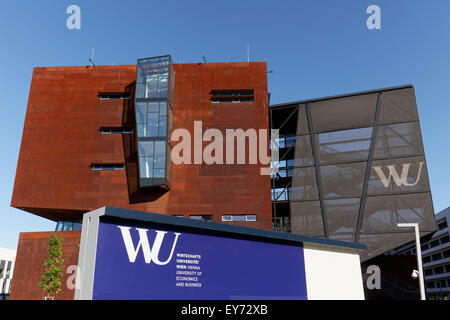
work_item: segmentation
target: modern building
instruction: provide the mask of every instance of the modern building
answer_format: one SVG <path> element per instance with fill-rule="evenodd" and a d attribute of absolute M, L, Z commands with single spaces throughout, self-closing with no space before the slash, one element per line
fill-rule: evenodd
<path fill-rule="evenodd" d="M 426 241 L 421 244 L 422 258 L 427 298 L 433 300 L 450 300 L 450 231 L 449 227 L 450 221 L 450 206 L 448 208 L 436 214 L 437 231 Z M 401 247 L 397 254 L 402 255 L 408 255 L 415 256 L 416 254 L 415 243 L 413 242 Z"/>
<path fill-rule="evenodd" d="M 176 215 L 227 223 L 233 223 L 271 230 L 270 178 L 259 174 L 262 164 L 188 164 L 172 165 L 170 155 L 173 142 L 168 139 L 173 129 L 185 129 L 194 134 L 194 121 L 201 122 L 203 129 L 213 128 L 225 133 L 225 129 L 269 129 L 268 114 L 267 74 L 265 62 L 172 64 L 169 56 L 148 59 L 140 59 L 136 65 L 120 66 L 58 67 L 34 68 L 11 205 L 22 210 L 62 223 L 68 229 L 72 222 L 80 222 L 84 213 L 106 205 L 158 213 Z"/>
<path fill-rule="evenodd" d="M 9 299 L 11 284 L 13 276 L 14 267 L 16 252 L 15 250 L 3 248 L 0 248 L 0 300 L 7 300 Z"/>
<path fill-rule="evenodd" d="M 397 227 L 397 223 L 414 222 L 419 223 L 421 235 L 425 236 L 435 230 L 434 213 L 414 89 L 411 85 L 274 105 L 270 107 L 270 127 L 279 129 L 280 143 L 280 170 L 272 176 L 272 193 L 274 229 L 294 233 L 367 244 L 369 249 L 361 255 L 361 260 L 366 261 L 414 239 L 414 233 Z"/>
<path fill-rule="evenodd" d="M 285 232 L 368 245 L 368 250 L 360 252 L 361 261 L 367 261 L 414 239 L 411 233 L 396 227 L 397 222 L 419 222 L 423 236 L 435 231 L 434 214 L 414 92 L 411 85 L 269 106 L 266 62 L 175 64 L 168 55 L 137 60 L 137 65 L 34 68 L 11 205 L 17 208 L 57 222 L 57 230 L 68 240 L 62 243 L 68 266 L 77 264 L 82 214 L 105 206 Z M 26 287 L 41 276 L 28 270 L 41 270 L 50 233 L 22 233 L 19 240 L 15 281 L 12 288 L 12 299 L 40 298 L 40 289 Z M 271 163 L 280 169 L 271 176 L 261 173 L 270 167 L 269 135 L 270 129 L 279 129 L 279 160 Z M 230 141 L 239 144 L 221 154 L 216 147 L 219 137 L 227 137 L 231 131 Z M 257 148 L 260 159 L 269 154 L 268 161 L 251 161 L 250 156 Z M 64 289 L 60 296 L 70 300 L 74 293 Z M 258 140 L 252 140 L 251 132 L 256 132 Z M 70 281 L 68 272 L 63 281 Z"/>

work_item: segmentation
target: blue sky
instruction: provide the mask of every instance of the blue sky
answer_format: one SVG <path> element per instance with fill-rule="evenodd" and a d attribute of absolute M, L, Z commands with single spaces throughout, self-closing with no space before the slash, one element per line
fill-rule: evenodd
<path fill-rule="evenodd" d="M 137 58 L 167 54 L 171 54 L 175 63 L 201 62 L 204 55 L 208 62 L 246 61 L 248 42 L 251 61 L 267 61 L 269 71 L 269 90 L 272 94 L 271 104 L 413 83 L 415 87 L 435 211 L 439 212 L 450 205 L 449 196 L 450 171 L 447 163 L 450 156 L 449 140 L 450 98 L 450 0 L 419 1 L 407 0 L 385 1 L 339 0 L 293 1 L 237 0 L 219 1 L 214 0 L 156 1 L 150 0 L 106 1 L 100 0 L 78 1 L 47 0 L 33 1 L 1 1 L 0 26 L 2 45 L 0 52 L 0 88 L 4 121 L 1 130 L 3 155 L 0 159 L 0 247 L 16 248 L 19 232 L 54 230 L 55 223 L 10 207 L 11 198 L 33 66 L 86 65 L 94 46 L 96 64 L 135 64 Z M 69 30 L 66 26 L 66 8 L 73 3 L 81 7 L 81 30 Z M 366 26 L 366 9 L 371 3 L 381 7 L 381 30 L 369 30 Z"/>

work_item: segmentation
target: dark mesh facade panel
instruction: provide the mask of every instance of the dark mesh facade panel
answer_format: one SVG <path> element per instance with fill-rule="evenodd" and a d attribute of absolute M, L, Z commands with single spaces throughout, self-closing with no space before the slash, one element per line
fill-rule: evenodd
<path fill-rule="evenodd" d="M 329 235 L 329 238 L 334 240 L 341 241 L 351 242 L 355 242 L 355 235 L 351 234 L 336 233 Z"/>
<path fill-rule="evenodd" d="M 324 199 L 332 198 L 355 197 L 361 197 L 364 180 L 364 176 L 366 168 L 366 162 L 358 162 L 356 163 L 351 163 L 323 166 L 320 167 L 323 191 L 322 194 Z"/>
<path fill-rule="evenodd" d="M 341 199 L 325 200 L 324 203 L 327 215 L 328 225 L 330 236 L 342 235 L 347 234 L 354 236 L 356 231 L 357 217 L 360 204 L 360 198 L 344 198 L 346 199 Z"/>
<path fill-rule="evenodd" d="M 294 166 L 297 167 L 313 166 L 314 165 L 314 161 L 312 153 L 311 143 L 310 136 L 308 135 L 301 135 L 303 136 L 298 136 L 296 137 L 294 154 Z"/>
<path fill-rule="evenodd" d="M 338 98 L 309 103 L 314 131 L 316 133 L 339 130 L 350 128 L 367 127 L 372 126 L 374 118 L 378 94 L 369 94 L 365 95 L 361 95 Z"/>
<path fill-rule="evenodd" d="M 368 195 L 378 195 L 398 193 L 426 192 L 430 190 L 428 175 L 424 156 L 418 157 L 393 159 L 372 161 L 372 168 L 368 183 Z"/>
<path fill-rule="evenodd" d="M 424 152 L 419 124 L 419 122 L 408 122 L 406 123 L 393 124 L 378 127 L 375 147 L 374 152 L 374 159 L 378 159 L 399 157 L 419 155 L 423 155 Z"/>
<path fill-rule="evenodd" d="M 369 153 L 372 131 L 372 127 L 365 128 L 362 128 L 345 130 L 323 133 L 315 135 L 315 141 L 318 151 L 318 160 L 320 164 L 326 164 L 367 160 Z"/>
<path fill-rule="evenodd" d="M 311 200 L 315 200 L 319 199 L 317 184 L 316 174 L 313 166 L 308 168 L 293 168 L 294 173 L 292 179 L 292 191 L 290 199 L 292 201 Z"/>
<path fill-rule="evenodd" d="M 368 249 L 360 252 L 361 262 L 383 254 L 387 252 L 393 248 L 412 241 L 414 238 L 414 234 L 410 232 L 401 232 L 394 233 L 374 234 L 366 234 L 362 233 L 360 236 L 360 243 L 363 243 L 367 245 Z"/>
<path fill-rule="evenodd" d="M 397 223 L 419 223 L 419 227 L 421 231 L 433 231 L 435 226 L 434 219 L 430 221 L 429 217 L 434 214 L 430 193 L 415 193 L 417 194 L 394 195 L 367 197 L 361 231 L 363 233 L 395 233 L 399 231 Z"/>
<path fill-rule="evenodd" d="M 405 89 L 395 90 L 391 91 L 383 92 L 381 100 L 381 104 L 379 124 L 381 125 L 400 122 L 413 121 L 418 121 L 418 115 L 416 102 L 414 90 L 413 88 L 407 88 Z"/>
<path fill-rule="evenodd" d="M 319 201 L 304 201 L 300 202 L 290 202 L 291 233 L 313 236 L 324 236 L 324 232 L 322 215 Z"/>
<path fill-rule="evenodd" d="M 298 118 L 296 135 L 300 135 L 309 134 L 309 130 L 306 112 L 305 105 L 306 104 L 301 104 L 300 106 L 299 104 L 298 114 Z"/>
<path fill-rule="evenodd" d="M 284 145 L 283 173 L 274 178 L 274 190 L 279 193 L 285 186 L 288 196 L 277 201 L 289 204 L 283 212 L 285 218 L 290 217 L 291 233 L 326 237 L 338 240 L 357 242 L 368 245 L 368 250 L 361 253 L 361 260 L 365 261 L 414 240 L 414 232 L 397 227 L 398 223 L 419 223 L 420 231 L 425 235 L 436 230 L 434 212 L 414 90 L 412 85 L 344 96 L 340 96 L 275 106 L 270 110 L 274 126 L 285 124 L 280 130 Z M 294 114 L 297 120 L 297 125 L 278 117 Z"/>

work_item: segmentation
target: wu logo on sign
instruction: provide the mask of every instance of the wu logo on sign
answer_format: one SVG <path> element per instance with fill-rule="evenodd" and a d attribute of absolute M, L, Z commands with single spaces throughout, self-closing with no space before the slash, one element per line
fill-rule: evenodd
<path fill-rule="evenodd" d="M 402 170 L 400 176 L 398 173 L 394 165 L 387 165 L 388 171 L 388 175 L 387 178 L 381 166 L 373 166 L 373 168 L 377 174 L 379 178 L 385 187 L 388 188 L 390 184 L 391 178 L 393 179 L 397 187 L 401 187 L 402 185 L 410 187 L 415 186 L 419 181 L 422 169 L 424 162 L 419 162 L 419 168 L 417 176 L 415 182 L 411 183 L 408 183 L 409 170 L 411 165 L 411 163 L 402 164 Z"/>
<path fill-rule="evenodd" d="M 141 248 L 144 256 L 145 263 L 149 264 L 153 261 L 156 265 L 167 265 L 172 258 L 175 247 L 180 233 L 175 233 L 175 238 L 172 245 L 169 257 L 164 261 L 159 261 L 159 253 L 165 236 L 168 231 L 163 231 L 155 230 L 156 236 L 152 248 L 150 245 L 147 232 L 149 231 L 148 229 L 134 228 L 138 231 L 139 237 L 139 241 L 136 247 L 134 246 L 133 241 L 130 234 L 130 227 L 118 226 L 121 232 L 130 263 L 134 263 Z"/>

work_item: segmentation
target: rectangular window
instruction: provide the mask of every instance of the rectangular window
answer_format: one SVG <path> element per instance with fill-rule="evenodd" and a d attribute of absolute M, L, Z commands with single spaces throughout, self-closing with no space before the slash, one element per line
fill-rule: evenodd
<path fill-rule="evenodd" d="M 190 219 L 192 219 L 196 220 L 212 222 L 213 220 L 212 215 L 190 215 Z"/>
<path fill-rule="evenodd" d="M 231 103 L 250 102 L 254 102 L 254 89 L 232 89 L 228 90 L 210 90 L 210 101 L 214 103 Z"/>
<path fill-rule="evenodd" d="M 448 243 L 450 240 L 449 236 L 447 236 L 449 235 L 445 236 L 441 238 L 440 239 L 440 243 L 443 244 Z"/>
<path fill-rule="evenodd" d="M 222 221 L 225 222 L 254 222 L 257 220 L 257 216 L 255 215 L 222 215 Z"/>
<path fill-rule="evenodd" d="M 272 189 L 272 201 L 286 201 L 290 200 L 291 188 L 289 187 L 287 188 L 278 188 Z"/>
<path fill-rule="evenodd" d="M 98 95 L 99 99 L 102 100 L 126 100 L 130 99 L 130 93 L 128 92 L 100 92 Z"/>
<path fill-rule="evenodd" d="M 167 137 L 167 101 L 157 101 L 145 102 L 139 101 L 141 102 L 136 102 L 135 108 L 138 137 Z"/>
<path fill-rule="evenodd" d="M 101 134 L 119 134 L 123 133 L 125 134 L 132 133 L 132 128 L 130 127 L 101 127 L 100 130 Z"/>
<path fill-rule="evenodd" d="M 82 223 L 78 222 L 70 221 L 58 221 L 57 224 L 55 231 L 66 231 L 81 230 L 82 228 Z"/>
<path fill-rule="evenodd" d="M 441 253 L 437 253 L 437 254 L 432 255 L 432 260 L 435 261 L 440 260 L 441 258 Z"/>
<path fill-rule="evenodd" d="M 447 250 L 443 252 L 444 258 L 450 258 L 450 250 Z"/>
<path fill-rule="evenodd" d="M 429 256 L 425 256 L 427 257 L 423 257 L 423 263 L 427 263 L 431 262 L 431 257 Z"/>
<path fill-rule="evenodd" d="M 447 221 L 445 220 L 442 222 L 438 223 L 438 231 L 443 229 L 447 228 Z"/>
<path fill-rule="evenodd" d="M 91 170 L 95 171 L 99 171 L 116 170 L 122 170 L 124 169 L 124 165 L 123 163 L 113 164 L 107 164 L 101 163 L 103 164 L 91 164 Z"/>
<path fill-rule="evenodd" d="M 444 272 L 444 270 L 442 266 L 434 268 L 434 274 L 437 275 L 435 274 L 440 274 Z"/>
<path fill-rule="evenodd" d="M 425 268 L 424 273 L 425 276 L 429 276 L 433 275 L 432 269 L 426 269 Z"/>
<path fill-rule="evenodd" d="M 439 246 L 439 240 L 435 240 L 430 243 L 430 247 L 433 248 Z"/>
<path fill-rule="evenodd" d="M 277 139 L 278 148 L 282 149 L 283 148 L 289 148 L 295 146 L 296 140 L 296 136 L 286 136 L 284 137 L 279 137 L 278 141 Z"/>

